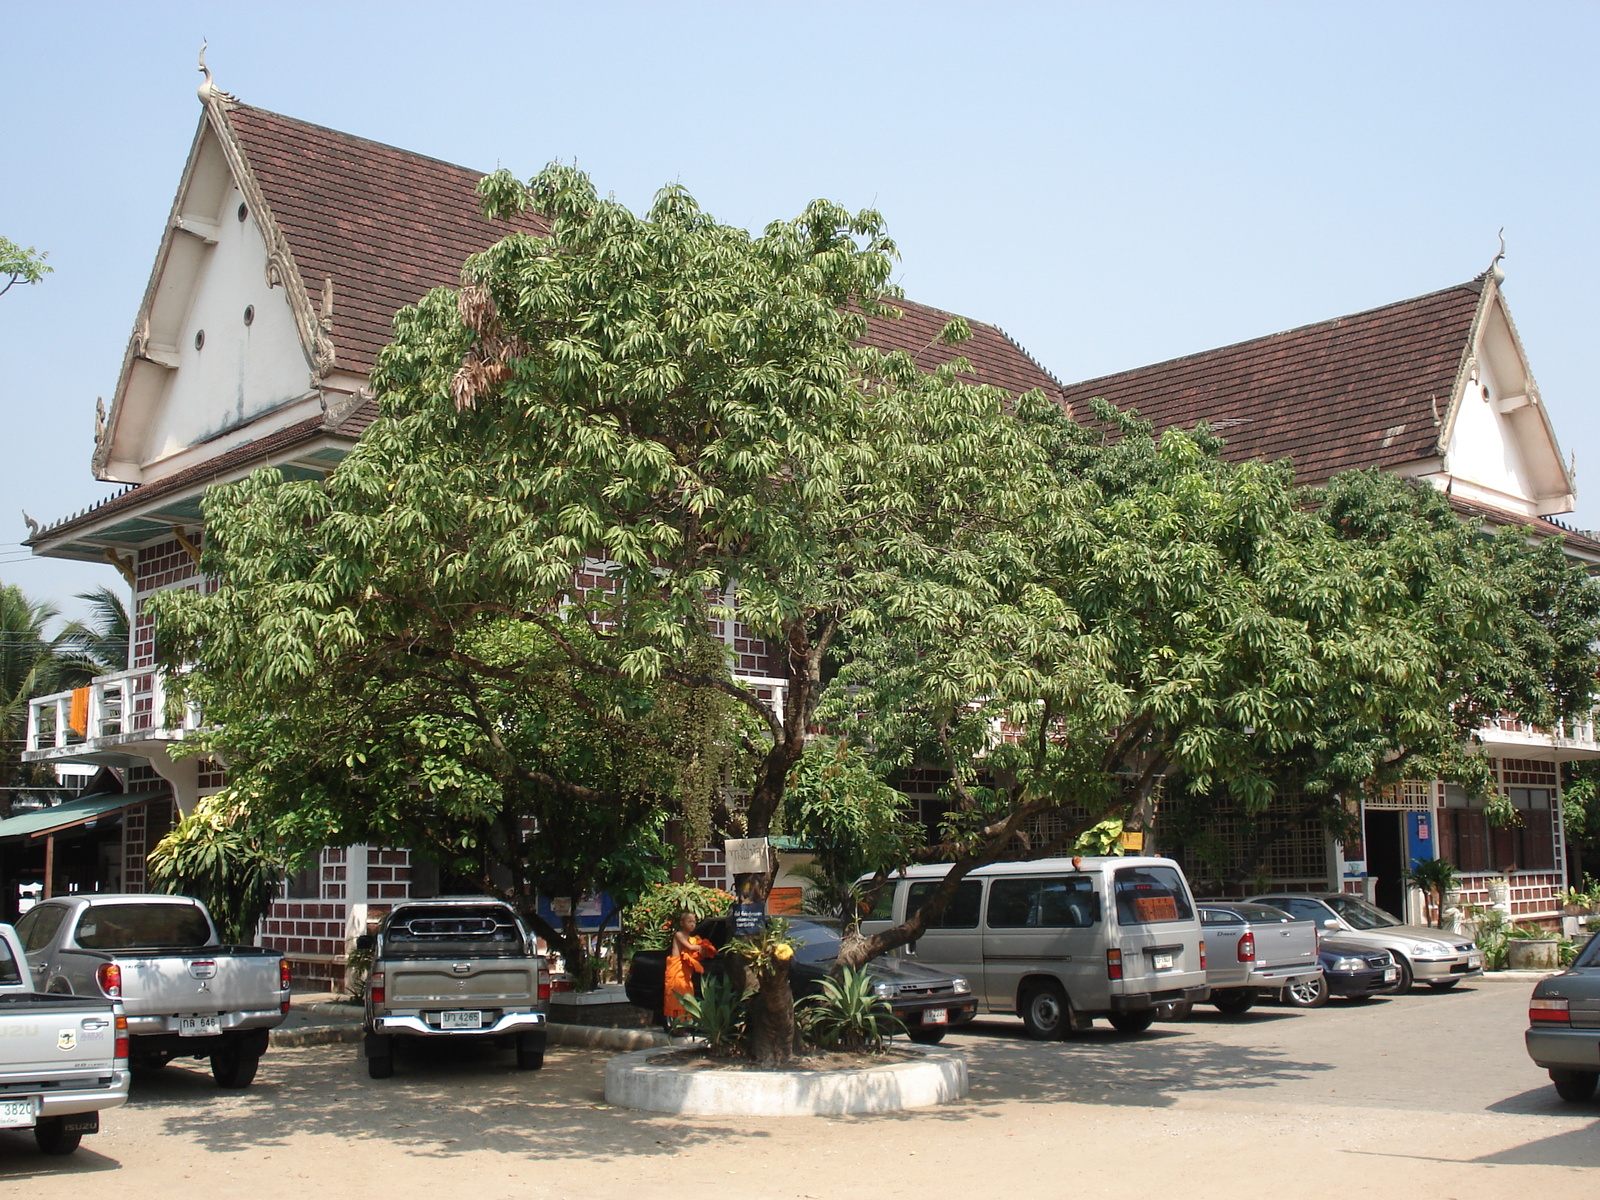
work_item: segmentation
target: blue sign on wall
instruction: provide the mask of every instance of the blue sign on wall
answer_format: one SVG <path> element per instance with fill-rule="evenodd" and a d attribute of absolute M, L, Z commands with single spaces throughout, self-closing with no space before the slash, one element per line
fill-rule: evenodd
<path fill-rule="evenodd" d="M 1437 858 L 1437 839 L 1435 835 L 1435 817 L 1432 812 L 1420 811 L 1411 811 L 1406 813 L 1407 864 L 1413 868 L 1419 861 Z"/>
<path fill-rule="evenodd" d="M 608 894 L 601 892 L 587 897 L 580 901 L 576 910 L 578 928 L 582 933 L 615 932 L 620 930 L 620 909 Z M 537 899 L 537 909 L 541 917 L 557 929 L 564 928 L 565 918 L 569 901 L 565 899 L 556 899 L 540 894 Z"/>

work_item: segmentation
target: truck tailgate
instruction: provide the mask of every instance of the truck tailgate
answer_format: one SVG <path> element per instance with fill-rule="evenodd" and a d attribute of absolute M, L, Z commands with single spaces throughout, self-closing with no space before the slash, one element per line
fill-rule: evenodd
<path fill-rule="evenodd" d="M 390 1009 L 423 1008 L 460 1005 L 531 1010 L 538 1002 L 538 960 L 518 959 L 499 963 L 491 961 L 429 960 L 410 962 L 390 960 L 385 962 L 387 1005 Z"/>
<path fill-rule="evenodd" d="M 41 1080 L 53 1088 L 90 1087 L 105 1083 L 115 1068 L 116 1029 L 114 1008 L 108 1001 L 29 993 L 0 996 L 0 1096 L 8 1092 L 39 1092 Z"/>
<path fill-rule="evenodd" d="M 1256 947 L 1256 964 L 1258 968 L 1317 965 L 1317 929 L 1311 921 L 1296 921 L 1269 923 L 1252 923 Z"/>
<path fill-rule="evenodd" d="M 281 993 L 280 952 L 255 947 L 206 947 L 188 951 L 120 952 L 112 956 L 122 969 L 122 991 L 125 1010 L 130 1017 L 180 1013 L 202 1014 L 268 1010 L 279 1006 Z"/>

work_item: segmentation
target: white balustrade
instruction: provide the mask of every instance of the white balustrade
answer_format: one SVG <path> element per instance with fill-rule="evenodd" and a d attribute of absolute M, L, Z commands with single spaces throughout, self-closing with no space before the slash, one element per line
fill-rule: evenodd
<path fill-rule="evenodd" d="M 30 699 L 25 749 L 31 751 L 65 748 L 106 739 L 123 739 L 145 733 L 167 741 L 198 729 L 201 723 L 198 708 L 188 704 L 174 727 L 167 726 L 165 673 L 157 667 L 141 667 L 97 677 L 89 682 L 86 719 L 82 731 L 71 727 L 71 714 L 74 691 L 70 690 Z"/>

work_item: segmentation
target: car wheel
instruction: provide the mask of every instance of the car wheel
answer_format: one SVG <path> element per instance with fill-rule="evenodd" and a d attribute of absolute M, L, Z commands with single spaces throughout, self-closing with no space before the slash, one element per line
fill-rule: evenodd
<path fill-rule="evenodd" d="M 546 1044 L 546 1034 L 542 1033 L 519 1035 L 516 1047 L 517 1067 L 522 1070 L 537 1070 L 543 1067 Z"/>
<path fill-rule="evenodd" d="M 1399 973 L 1397 983 L 1389 990 L 1388 994 L 1398 996 L 1410 994 L 1414 984 L 1414 976 L 1409 960 L 1398 954 L 1393 954 Z"/>
<path fill-rule="evenodd" d="M 235 1046 L 229 1046 L 211 1055 L 211 1071 L 218 1087 L 226 1089 L 241 1089 L 248 1088 L 256 1075 L 260 1059 L 259 1054 L 252 1053 Z"/>
<path fill-rule="evenodd" d="M 1153 1009 L 1137 1012 L 1114 1013 L 1108 1017 L 1108 1021 L 1117 1032 L 1126 1035 L 1133 1035 L 1145 1032 L 1154 1022 L 1156 1014 Z"/>
<path fill-rule="evenodd" d="M 1459 978 L 1442 981 L 1430 981 L 1428 985 L 1430 989 L 1436 992 L 1445 992 L 1455 987 L 1460 982 Z"/>
<path fill-rule="evenodd" d="M 40 1119 L 34 1129 L 34 1137 L 41 1152 L 48 1155 L 66 1155 L 74 1152 L 81 1142 L 82 1134 L 78 1132 L 67 1132 L 61 1117 Z"/>
<path fill-rule="evenodd" d="M 1558 1094 L 1563 1100 L 1580 1103 L 1591 1099 L 1600 1080 L 1600 1073 L 1590 1072 L 1557 1070 L 1551 1069 L 1549 1075 Z"/>
<path fill-rule="evenodd" d="M 1060 984 L 1045 982 L 1032 985 L 1024 994 L 1021 1001 L 1020 1012 L 1027 1036 L 1039 1040 L 1060 1040 L 1067 1036 L 1072 1026 L 1070 1002 Z"/>
<path fill-rule="evenodd" d="M 1256 992 L 1252 989 L 1231 989 L 1212 993 L 1211 1003 L 1224 1015 L 1233 1016 L 1241 1015 L 1250 1010 L 1256 1002 Z"/>
<path fill-rule="evenodd" d="M 914 1027 L 908 1030 L 908 1036 L 911 1041 L 921 1044 L 934 1045 L 942 1041 L 946 1033 L 946 1027 L 936 1026 L 932 1027 Z"/>
<path fill-rule="evenodd" d="M 394 1070 L 394 1059 L 392 1054 L 366 1058 L 367 1071 L 371 1079 L 386 1079 L 392 1077 Z"/>
<path fill-rule="evenodd" d="M 1326 977 L 1320 974 L 1310 979 L 1299 981 L 1290 985 L 1284 989 L 1285 1003 L 1291 1007 L 1307 1009 L 1320 1008 L 1327 1003 L 1329 992 Z"/>

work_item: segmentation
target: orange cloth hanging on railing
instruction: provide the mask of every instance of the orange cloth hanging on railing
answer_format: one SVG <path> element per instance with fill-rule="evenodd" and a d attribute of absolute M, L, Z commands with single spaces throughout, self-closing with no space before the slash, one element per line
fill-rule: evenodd
<path fill-rule="evenodd" d="M 73 688 L 70 705 L 69 728 L 80 736 L 88 737 L 88 718 L 90 687 Z"/>

